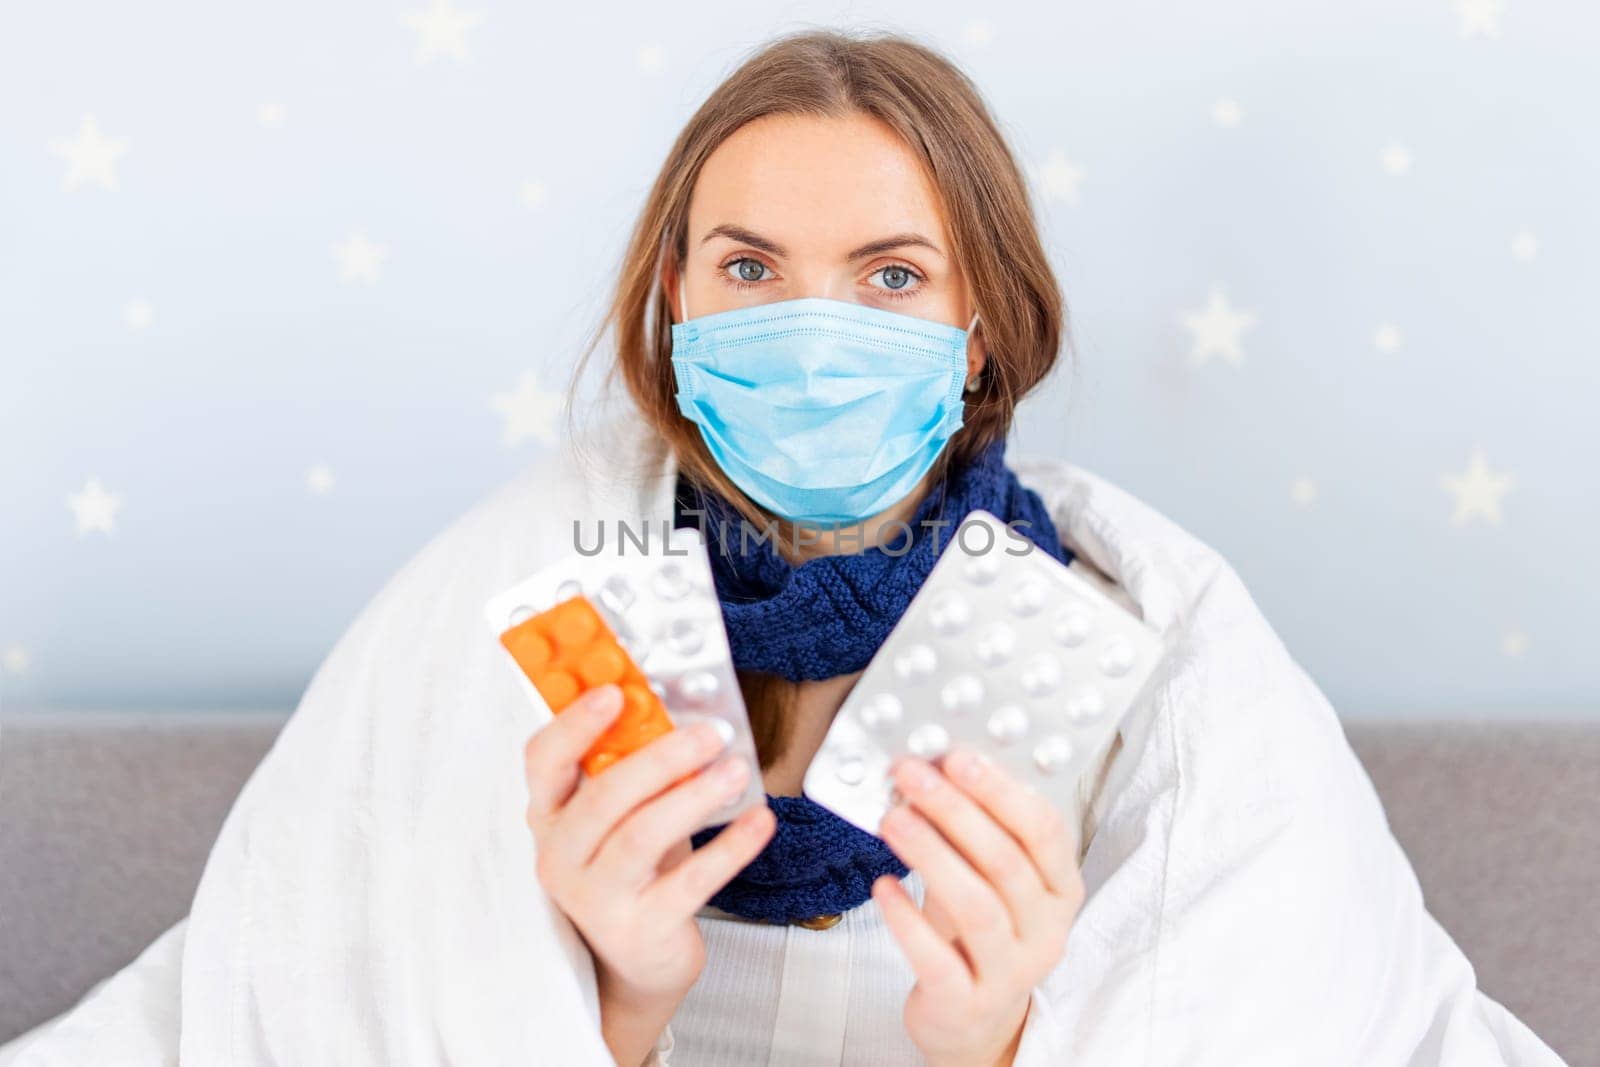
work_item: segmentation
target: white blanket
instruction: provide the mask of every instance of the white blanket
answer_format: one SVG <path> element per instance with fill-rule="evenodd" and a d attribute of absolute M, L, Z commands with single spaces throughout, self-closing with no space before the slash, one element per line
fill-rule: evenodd
<path fill-rule="evenodd" d="M 225 822 L 188 917 L 61 1019 L 9 1048 L 17 1067 L 110 1063 L 209 1066 L 610 1064 L 600 1035 L 592 965 L 574 929 L 540 892 L 524 812 L 522 746 L 538 720 L 480 619 L 486 598 L 571 548 L 573 520 L 670 518 L 671 461 L 626 434 L 591 466 L 561 454 L 539 462 L 460 518 L 395 575 L 338 642 Z M 1065 461 L 1017 460 L 1017 472 L 1045 497 L 1066 541 L 1122 586 L 1168 643 L 1169 655 L 1149 698 L 1129 715 L 1100 798 L 1084 869 L 1089 898 L 1028 1022 L 1018 1063 L 1166 1066 L 1560 1064 L 1561 1060 L 1513 1016 L 1477 989 L 1472 966 L 1425 909 L 1418 884 L 1328 701 L 1281 644 L 1232 569 L 1210 548 L 1113 484 Z"/>

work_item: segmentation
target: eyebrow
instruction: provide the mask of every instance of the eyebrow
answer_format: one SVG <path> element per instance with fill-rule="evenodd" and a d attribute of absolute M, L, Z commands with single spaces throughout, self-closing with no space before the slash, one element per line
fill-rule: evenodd
<path fill-rule="evenodd" d="M 920 234 L 912 232 L 905 232 L 876 240 L 861 246 L 849 253 L 847 258 L 851 260 L 861 259 L 903 247 L 916 246 L 925 247 L 942 256 L 943 252 L 936 244 Z M 710 229 L 702 240 L 702 245 L 720 235 L 758 249 L 778 258 L 787 258 L 789 253 L 784 247 L 746 228 L 733 224 L 720 224 Z"/>

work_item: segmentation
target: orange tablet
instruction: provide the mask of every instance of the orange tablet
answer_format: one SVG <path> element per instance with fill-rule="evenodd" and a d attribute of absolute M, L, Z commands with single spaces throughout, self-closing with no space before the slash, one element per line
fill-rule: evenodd
<path fill-rule="evenodd" d="M 500 634 L 500 641 L 554 712 L 559 714 L 584 692 L 610 682 L 620 686 L 624 700 L 623 711 L 580 761 L 585 772 L 593 776 L 674 727 L 661 700 L 588 599 L 577 595 L 527 619 Z"/>

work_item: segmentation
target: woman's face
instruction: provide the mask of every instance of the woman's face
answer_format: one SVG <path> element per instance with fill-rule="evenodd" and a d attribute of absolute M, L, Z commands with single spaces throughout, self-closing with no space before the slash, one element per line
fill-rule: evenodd
<path fill-rule="evenodd" d="M 939 197 L 916 157 L 885 123 L 863 114 L 840 118 L 775 115 L 749 122 L 721 144 L 705 162 L 691 196 L 682 283 L 690 318 L 742 307 L 803 297 L 822 297 L 858 303 L 965 328 L 974 314 L 964 277 L 952 254 Z M 981 323 L 968 348 L 968 380 L 982 371 Z M 681 315 L 678 282 L 669 267 L 662 280 L 676 320 Z"/>

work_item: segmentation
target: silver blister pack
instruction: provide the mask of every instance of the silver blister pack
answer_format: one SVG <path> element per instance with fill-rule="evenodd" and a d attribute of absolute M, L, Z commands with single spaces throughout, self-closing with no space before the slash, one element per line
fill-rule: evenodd
<path fill-rule="evenodd" d="M 734 667 L 704 544 L 696 528 L 672 529 L 665 545 L 649 539 L 646 552 L 620 541 L 616 550 L 590 556 L 577 554 L 551 565 L 489 599 L 484 613 L 496 636 L 579 594 L 589 600 L 662 702 L 675 728 L 706 719 L 718 720 L 729 742 L 723 754 L 741 754 L 751 768 L 749 783 L 741 795 L 706 818 L 701 826 L 724 824 L 748 808 L 766 802 L 754 741 Z M 508 652 L 506 659 L 536 709 L 551 721 L 550 706 Z"/>
<path fill-rule="evenodd" d="M 955 742 L 970 745 L 1055 803 L 1070 819 L 1081 817 L 1080 785 L 1164 654 L 1158 633 L 1095 586 L 1030 543 L 1029 548 L 996 517 L 980 509 L 967 517 L 840 709 L 804 778 L 804 794 L 861 828 L 876 835 L 881 818 L 897 798 L 888 772 L 893 760 L 908 753 L 936 762 Z"/>

